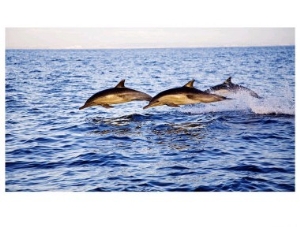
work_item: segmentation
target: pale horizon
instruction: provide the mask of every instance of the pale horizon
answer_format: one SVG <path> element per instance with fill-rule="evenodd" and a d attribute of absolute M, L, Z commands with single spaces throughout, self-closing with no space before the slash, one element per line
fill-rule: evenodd
<path fill-rule="evenodd" d="M 295 46 L 295 28 L 6 28 L 5 37 L 6 35 L 5 45 L 5 49 L 129 49 L 152 48 L 194 48 L 217 47 L 241 47 L 264 46 Z"/>

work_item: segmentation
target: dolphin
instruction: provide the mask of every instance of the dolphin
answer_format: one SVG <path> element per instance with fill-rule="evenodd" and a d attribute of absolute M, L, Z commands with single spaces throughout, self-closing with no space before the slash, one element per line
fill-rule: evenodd
<path fill-rule="evenodd" d="M 237 84 L 232 83 L 231 81 L 231 77 L 228 78 L 228 79 L 223 82 L 223 83 L 212 87 L 204 91 L 206 92 L 214 94 L 222 95 L 230 93 L 230 92 L 235 93 L 239 92 L 240 91 L 245 91 L 249 92 L 250 95 L 256 98 L 261 98 L 258 94 L 248 88 L 242 86 Z"/>
<path fill-rule="evenodd" d="M 148 105 L 142 108 L 145 109 L 156 106 L 166 105 L 172 107 L 179 107 L 179 105 L 193 104 L 198 103 L 207 103 L 221 101 L 227 99 L 226 97 L 218 95 L 212 94 L 210 94 L 194 88 L 193 84 L 195 80 L 191 80 L 186 84 L 182 87 L 174 88 L 167 90 L 164 91 L 158 94 L 151 99 Z"/>
<path fill-rule="evenodd" d="M 150 101 L 152 97 L 145 93 L 125 87 L 124 82 L 125 84 L 125 80 L 121 80 L 114 88 L 110 88 L 99 92 L 93 95 L 86 101 L 84 105 L 79 108 L 79 110 L 89 107 L 93 106 L 97 106 L 99 105 L 106 108 L 112 108 L 111 104 L 118 104 L 133 101 Z"/>

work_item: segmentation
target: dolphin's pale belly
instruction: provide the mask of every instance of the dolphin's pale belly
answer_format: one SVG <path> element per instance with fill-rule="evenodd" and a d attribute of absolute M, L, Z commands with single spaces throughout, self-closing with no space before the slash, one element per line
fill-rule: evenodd
<path fill-rule="evenodd" d="M 83 109 L 87 107 L 95 106 L 100 105 L 106 108 L 112 108 L 111 104 L 119 104 L 128 102 L 133 101 L 141 101 L 145 100 L 146 101 L 150 101 L 152 97 L 148 95 L 148 94 L 130 89 L 122 88 L 117 88 L 117 90 L 113 91 L 104 91 L 95 94 L 87 100 L 85 104 L 81 107 L 78 109 Z M 120 92 L 120 89 L 124 89 L 122 90 Z"/>
<path fill-rule="evenodd" d="M 118 104 L 132 101 L 145 100 L 150 100 L 151 98 L 150 96 L 144 93 L 136 91 L 127 91 L 129 92 L 125 92 L 114 94 L 109 94 L 95 98 L 92 102 L 98 104 L 104 104 L 102 103 L 109 104 Z"/>
<path fill-rule="evenodd" d="M 252 96 L 258 98 L 260 98 L 255 92 L 247 88 L 241 87 L 236 87 L 232 88 L 227 88 L 214 90 L 210 90 L 210 93 L 213 94 L 224 96 L 241 92 L 246 92 L 250 94 Z"/>
<path fill-rule="evenodd" d="M 210 90 L 209 93 L 219 95 L 225 96 L 233 92 L 234 91 L 225 88 L 224 89 L 214 90 Z"/>
<path fill-rule="evenodd" d="M 175 95 L 167 95 L 163 97 L 162 97 L 158 100 L 163 103 L 172 103 L 178 105 L 193 104 L 201 102 L 205 100 L 206 98 L 204 95 L 201 99 L 201 95 L 197 95 L 197 98 L 194 94 L 194 97 L 192 98 L 185 94 L 177 94 Z"/>
<path fill-rule="evenodd" d="M 122 96 L 116 95 L 117 94 L 112 94 L 110 95 L 102 96 L 94 99 L 92 102 L 96 104 L 116 104 L 123 103 L 128 101 L 128 99 L 127 99 Z"/>

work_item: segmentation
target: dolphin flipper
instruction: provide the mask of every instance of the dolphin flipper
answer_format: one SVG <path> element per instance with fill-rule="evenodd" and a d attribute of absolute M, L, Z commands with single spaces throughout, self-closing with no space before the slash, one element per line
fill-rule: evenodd
<path fill-rule="evenodd" d="M 212 102 L 216 102 L 221 101 L 227 99 L 226 97 L 218 95 L 212 94 L 208 94 L 205 96 L 201 97 L 201 102 L 206 103 Z M 187 98 L 191 99 L 195 99 L 196 100 L 200 98 L 197 95 L 193 94 L 189 94 L 188 93 Z"/>
<path fill-rule="evenodd" d="M 172 107 L 181 107 L 179 105 L 172 103 L 168 103 L 165 105 Z"/>
<path fill-rule="evenodd" d="M 111 106 L 108 104 L 100 104 L 102 107 L 107 108 L 113 108 L 113 106 Z"/>

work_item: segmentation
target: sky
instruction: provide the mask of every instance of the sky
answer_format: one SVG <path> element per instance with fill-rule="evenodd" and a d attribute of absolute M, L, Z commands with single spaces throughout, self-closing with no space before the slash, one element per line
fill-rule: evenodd
<path fill-rule="evenodd" d="M 173 47 L 177 48 L 182 47 L 221 47 L 244 46 L 267 46 L 290 45 L 295 45 L 295 28 L 276 28 L 272 27 L 242 28 L 191 28 L 187 27 L 179 28 L 117 28 L 49 28 L 45 27 L 39 28 L 26 27 L 20 28 L 5 28 L 5 48 L 8 49 L 100 49 L 123 48 L 168 48 Z"/>

